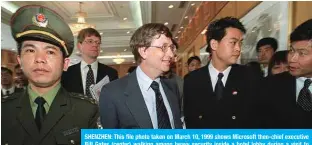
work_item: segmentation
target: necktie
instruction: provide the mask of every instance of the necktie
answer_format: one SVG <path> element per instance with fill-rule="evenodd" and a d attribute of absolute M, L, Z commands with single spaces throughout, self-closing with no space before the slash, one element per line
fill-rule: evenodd
<path fill-rule="evenodd" d="M 91 67 L 91 65 L 86 65 L 90 68 L 89 69 L 87 73 L 86 82 L 86 95 L 91 98 L 92 98 L 91 91 L 90 92 L 90 87 L 92 84 L 96 84 L 94 82 L 94 76 L 93 71 Z"/>
<path fill-rule="evenodd" d="M 10 91 L 8 89 L 6 92 L 6 95 L 9 95 L 10 93 Z"/>
<path fill-rule="evenodd" d="M 169 116 L 166 108 L 164 104 L 162 96 L 159 89 L 159 84 L 157 82 L 153 81 L 151 85 L 151 88 L 154 90 L 156 99 L 156 107 L 157 115 L 158 125 L 158 129 L 170 129 L 172 128 L 169 120 Z"/>
<path fill-rule="evenodd" d="M 222 80 L 223 76 L 224 76 L 223 73 L 219 73 L 218 75 L 218 79 L 215 87 L 215 93 L 218 100 L 220 100 L 222 98 L 224 87 Z"/>
<path fill-rule="evenodd" d="M 304 83 L 304 87 L 300 90 L 297 102 L 298 105 L 302 107 L 305 111 L 312 111 L 312 102 L 311 93 L 309 89 L 308 89 L 312 82 L 311 79 L 306 79 Z"/>
<path fill-rule="evenodd" d="M 46 112 L 44 106 L 44 105 L 46 102 L 44 98 L 39 96 L 39 98 L 38 96 L 35 100 L 35 103 L 39 106 L 37 107 L 35 121 L 39 130 L 40 131 L 42 124 L 44 120 L 45 114 L 46 116 Z"/>

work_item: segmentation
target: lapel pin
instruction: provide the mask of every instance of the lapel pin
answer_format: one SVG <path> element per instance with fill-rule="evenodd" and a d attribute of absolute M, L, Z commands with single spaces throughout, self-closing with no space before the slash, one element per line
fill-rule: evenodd
<path fill-rule="evenodd" d="M 237 91 L 233 91 L 232 94 L 233 95 L 237 95 L 239 93 Z"/>
<path fill-rule="evenodd" d="M 202 119 L 202 115 L 201 116 L 200 114 L 199 119 Z"/>

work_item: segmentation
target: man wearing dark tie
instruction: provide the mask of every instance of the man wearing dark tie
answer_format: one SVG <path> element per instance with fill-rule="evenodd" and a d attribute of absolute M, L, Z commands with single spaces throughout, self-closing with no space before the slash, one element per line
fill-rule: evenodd
<path fill-rule="evenodd" d="M 287 57 L 289 66 L 289 72 L 286 72 L 270 77 L 264 82 L 265 90 L 260 94 L 264 99 L 260 102 L 261 106 L 265 106 L 266 111 L 264 111 L 258 120 L 262 120 L 264 127 L 269 128 L 312 128 L 312 97 L 311 93 L 312 89 L 311 81 L 312 77 L 312 19 L 309 19 L 294 29 L 290 36 L 290 50 Z"/>
<path fill-rule="evenodd" d="M 116 70 L 108 66 L 98 62 L 97 58 L 100 54 L 101 36 L 98 31 L 92 28 L 85 28 L 87 29 L 82 29 L 79 33 L 77 37 L 77 47 L 81 54 L 82 61 L 80 63 L 70 66 L 67 71 L 64 72 L 62 76 L 62 84 L 66 90 L 70 92 L 74 92 L 84 94 L 89 97 L 91 97 L 90 86 L 99 82 L 106 76 L 108 76 L 110 81 L 112 81 L 118 78 L 118 74 Z"/>
<path fill-rule="evenodd" d="M 49 8 L 37 5 L 28 5 L 20 8 L 15 12 L 11 18 L 11 29 L 12 35 L 18 45 L 18 54 L 17 59 L 22 68 L 29 83 L 26 90 L 20 93 L 16 93 L 5 99 L 2 98 L 1 111 L 1 144 L 19 145 L 26 144 L 46 145 L 65 144 L 80 144 L 80 130 L 84 128 L 97 128 L 96 122 L 99 116 L 98 105 L 94 101 L 76 93 L 70 93 L 65 90 L 60 83 L 62 72 L 68 67 L 69 59 L 74 47 L 74 37 L 68 25 L 59 15 Z"/>
<path fill-rule="evenodd" d="M 206 36 L 208 46 L 206 51 L 212 54 L 212 59 L 207 65 L 186 75 L 184 79 L 184 112 L 186 128 L 245 128 L 252 127 L 253 123 L 251 114 L 252 114 L 250 107 L 253 95 L 254 83 L 255 77 L 243 66 L 236 64 L 237 60 L 240 56 L 243 36 L 246 31 L 243 25 L 237 18 L 230 17 L 226 17 L 221 19 L 211 22 L 207 29 Z"/>
<path fill-rule="evenodd" d="M 179 106 L 179 91 L 177 85 L 169 82 L 165 79 L 159 78 L 163 73 L 168 71 L 176 53 L 176 47 L 172 42 L 172 35 L 169 29 L 162 24 L 154 23 L 146 24 L 135 31 L 130 40 L 130 48 L 131 48 L 138 66 L 133 72 L 118 80 L 112 82 L 102 88 L 100 99 L 100 111 L 101 121 L 103 128 L 148 128 L 161 129 L 182 128 L 181 119 L 181 114 Z"/>

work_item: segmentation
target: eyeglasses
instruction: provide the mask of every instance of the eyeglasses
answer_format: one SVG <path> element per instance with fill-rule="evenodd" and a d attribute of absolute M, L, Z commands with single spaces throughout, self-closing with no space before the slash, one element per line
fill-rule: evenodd
<path fill-rule="evenodd" d="M 157 46 L 148 46 L 151 47 L 155 47 L 161 49 L 165 54 L 169 49 L 170 48 L 173 54 L 176 54 L 177 49 L 175 45 L 173 44 L 171 45 L 167 46 L 169 45 Z"/>
<path fill-rule="evenodd" d="M 94 44 L 94 43 L 98 45 L 101 45 L 101 41 L 93 41 L 92 39 L 89 39 L 84 41 L 85 42 L 89 45 Z"/>

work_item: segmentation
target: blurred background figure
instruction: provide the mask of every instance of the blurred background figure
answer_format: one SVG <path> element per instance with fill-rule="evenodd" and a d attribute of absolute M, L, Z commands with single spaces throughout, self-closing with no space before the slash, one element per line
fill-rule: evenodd
<path fill-rule="evenodd" d="M 256 75 L 254 76 L 258 76 L 260 80 L 262 77 L 263 79 L 263 72 L 261 68 L 261 64 L 259 62 L 255 61 L 252 61 L 246 64 L 246 65 L 251 71 L 252 72 Z"/>
<path fill-rule="evenodd" d="M 16 88 L 14 85 L 13 80 L 13 74 L 12 70 L 9 70 L 11 69 L 5 67 L 1 67 L 1 97 L 3 98 L 7 98 L 7 97 L 15 92 L 21 92 L 23 89 Z"/>
<path fill-rule="evenodd" d="M 128 68 L 128 74 L 132 73 L 136 68 L 138 66 L 132 66 Z"/>
<path fill-rule="evenodd" d="M 187 62 L 188 66 L 188 71 L 191 72 L 201 67 L 201 61 L 199 57 L 197 56 L 193 56 L 189 58 Z"/>
<path fill-rule="evenodd" d="M 268 76 L 270 76 L 281 73 L 287 71 L 288 71 L 288 64 L 287 59 L 288 51 L 286 50 L 284 51 L 279 51 L 275 53 L 274 54 L 270 60 L 269 62 L 268 69 Z"/>
<path fill-rule="evenodd" d="M 256 48 L 258 56 L 258 60 L 261 65 L 263 73 L 265 78 L 268 74 L 268 65 L 270 60 L 274 53 L 277 49 L 278 47 L 278 43 L 276 39 L 271 37 L 265 37 L 258 41 Z"/>
<path fill-rule="evenodd" d="M 21 88 L 25 89 L 26 85 L 27 87 L 28 81 L 22 70 L 21 66 L 18 64 L 17 64 L 14 69 L 15 74 L 14 83 L 16 88 Z"/>

